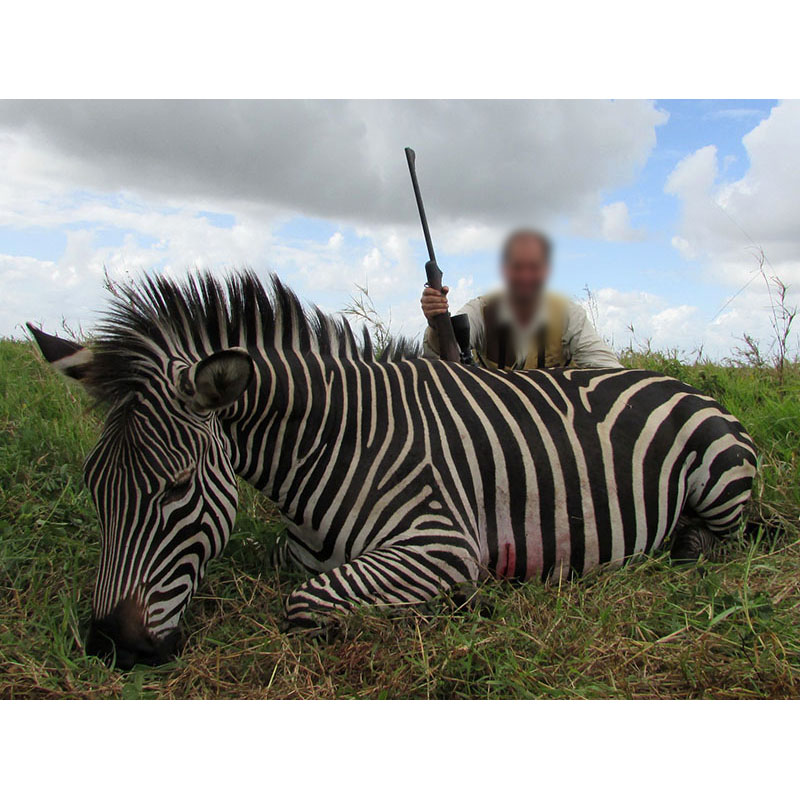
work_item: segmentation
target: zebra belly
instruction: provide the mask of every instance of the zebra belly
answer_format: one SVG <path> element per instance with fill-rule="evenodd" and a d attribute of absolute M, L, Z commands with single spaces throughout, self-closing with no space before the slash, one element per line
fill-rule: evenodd
<path fill-rule="evenodd" d="M 659 463 L 633 462 L 630 470 L 615 470 L 613 463 L 587 457 L 584 464 L 573 467 L 575 481 L 562 480 L 555 485 L 543 480 L 532 464 L 526 464 L 524 492 L 513 494 L 514 479 L 506 485 L 493 486 L 487 482 L 482 505 L 495 510 L 486 519 L 481 531 L 482 551 L 487 554 L 484 564 L 491 573 L 500 578 L 557 580 L 570 574 L 583 575 L 604 564 L 621 564 L 627 557 L 657 548 L 675 527 L 691 493 L 689 474 L 697 456 L 691 453 L 671 464 L 667 478 Z"/>
<path fill-rule="evenodd" d="M 657 548 L 674 529 L 685 506 L 721 526 L 738 519 L 738 505 L 746 498 L 755 463 L 752 447 L 740 424 L 710 399 L 665 376 L 632 372 L 596 373 L 578 372 L 511 374 L 500 379 L 492 374 L 479 375 L 493 387 L 492 403 L 476 403 L 460 411 L 468 434 L 470 470 L 458 469 L 463 481 L 471 478 L 479 487 L 477 506 L 484 512 L 479 530 L 488 570 L 501 577 L 525 578 L 558 576 L 566 570 L 581 575 L 601 564 L 622 562 L 626 557 Z M 731 489 L 708 489 L 709 482 Z"/>
<path fill-rule="evenodd" d="M 717 433 L 717 438 L 699 451 L 684 447 L 679 437 L 676 441 L 681 450 L 679 457 L 664 457 L 659 453 L 648 458 L 632 459 L 629 471 L 617 470 L 590 462 L 587 466 L 588 479 L 572 485 L 557 501 L 543 499 L 538 487 L 516 502 L 525 509 L 522 518 L 512 512 L 514 500 L 505 487 L 492 488 L 489 504 L 503 504 L 482 532 L 483 550 L 489 554 L 485 565 L 496 577 L 556 580 L 569 574 L 583 575 L 604 564 L 620 564 L 628 557 L 657 549 L 675 529 L 684 513 L 702 520 L 711 530 L 724 532 L 737 524 L 749 495 L 755 468 L 754 455 L 750 446 L 737 435 Z"/>

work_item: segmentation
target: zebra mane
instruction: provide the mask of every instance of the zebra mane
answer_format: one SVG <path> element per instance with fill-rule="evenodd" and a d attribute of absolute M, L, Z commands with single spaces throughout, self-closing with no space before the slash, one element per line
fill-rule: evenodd
<path fill-rule="evenodd" d="M 394 338 L 378 355 L 365 325 L 359 342 L 343 315 L 328 315 L 315 306 L 307 306 L 272 273 L 266 287 L 252 270 L 244 270 L 219 278 L 207 273 L 195 274 L 182 281 L 163 276 L 146 277 L 129 284 L 108 286 L 113 295 L 110 309 L 103 318 L 91 343 L 94 357 L 87 377 L 88 387 L 99 401 L 113 403 L 127 396 L 158 367 L 162 368 L 175 356 L 199 359 L 221 349 L 235 347 L 317 353 L 355 362 L 392 361 L 420 357 L 420 345 L 404 337 Z"/>

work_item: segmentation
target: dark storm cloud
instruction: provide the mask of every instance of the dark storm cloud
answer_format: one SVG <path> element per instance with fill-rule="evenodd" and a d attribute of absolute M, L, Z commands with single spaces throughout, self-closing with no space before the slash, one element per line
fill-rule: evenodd
<path fill-rule="evenodd" d="M 64 158 L 65 178 L 89 189 L 146 191 L 168 199 L 184 198 L 243 202 L 356 223 L 396 224 L 415 220 L 402 148 L 408 144 L 416 148 L 423 191 L 440 219 L 489 224 L 522 216 L 545 220 L 597 202 L 599 192 L 629 180 L 655 145 L 655 128 L 666 116 L 645 101 L 15 101 L 0 103 L 0 127 L 23 132 Z"/>

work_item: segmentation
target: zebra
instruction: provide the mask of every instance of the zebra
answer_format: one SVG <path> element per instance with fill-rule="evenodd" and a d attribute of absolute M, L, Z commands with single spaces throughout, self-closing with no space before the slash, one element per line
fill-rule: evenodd
<path fill-rule="evenodd" d="M 757 469 L 754 445 L 740 422 L 713 400 L 674 378 L 643 370 L 565 369 L 510 372 L 420 358 L 412 348 L 400 344 L 377 356 L 365 329 L 359 341 L 346 320 L 305 306 L 275 275 L 265 285 L 251 270 L 220 277 L 197 273 L 183 280 L 146 276 L 120 289 L 88 347 L 30 328 L 47 362 L 84 386 L 107 411 L 104 430 L 85 461 L 85 481 L 97 510 L 102 540 L 86 650 L 123 666 L 171 660 L 180 648 L 179 622 L 210 561 L 223 551 L 235 522 L 238 477 L 268 495 L 281 512 L 287 531 L 277 557 L 310 573 L 285 601 L 285 629 L 325 631 L 358 606 L 403 606 L 425 603 L 445 592 L 473 586 L 487 577 L 551 580 L 583 575 L 602 564 L 618 564 L 659 547 L 672 535 L 674 553 L 696 560 L 705 545 L 739 526 Z"/>

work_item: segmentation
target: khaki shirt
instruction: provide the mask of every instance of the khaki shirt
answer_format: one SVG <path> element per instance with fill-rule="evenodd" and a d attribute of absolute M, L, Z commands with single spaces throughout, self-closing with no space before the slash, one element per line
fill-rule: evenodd
<path fill-rule="evenodd" d="M 516 323 L 504 295 L 497 296 L 498 319 L 503 321 L 510 330 L 514 353 L 509 353 L 509 362 L 513 354 L 514 363 L 507 366 L 516 369 L 523 369 L 530 361 L 537 334 L 555 320 L 563 329 L 561 340 L 562 353 L 561 364 L 582 368 L 623 368 L 613 352 L 597 333 L 589 320 L 585 310 L 580 304 L 558 295 L 547 293 L 530 323 L 523 328 Z M 478 355 L 486 359 L 486 330 L 484 312 L 488 297 L 484 296 L 468 301 L 457 313 L 465 313 L 469 316 L 471 345 Z M 423 353 L 427 358 L 439 358 L 437 333 L 428 325 L 424 336 Z"/>

